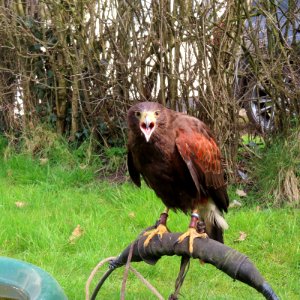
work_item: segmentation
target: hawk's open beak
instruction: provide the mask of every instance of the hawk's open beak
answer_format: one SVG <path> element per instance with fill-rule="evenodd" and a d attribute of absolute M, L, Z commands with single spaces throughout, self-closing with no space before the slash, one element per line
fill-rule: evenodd
<path fill-rule="evenodd" d="M 148 142 L 155 128 L 155 122 L 156 120 L 153 114 L 154 113 L 145 112 L 147 113 L 143 114 L 141 119 L 140 126 L 141 130 L 143 133 L 145 137 L 147 142 Z"/>

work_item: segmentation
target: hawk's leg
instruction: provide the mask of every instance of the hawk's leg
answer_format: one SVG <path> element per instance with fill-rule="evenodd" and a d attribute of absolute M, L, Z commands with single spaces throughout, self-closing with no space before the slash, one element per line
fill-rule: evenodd
<path fill-rule="evenodd" d="M 156 224 L 156 228 L 152 230 L 148 231 L 143 234 L 146 236 L 148 236 L 144 243 L 144 247 L 148 246 L 149 243 L 154 236 L 157 235 L 158 235 L 160 239 L 164 233 L 169 232 L 169 231 L 166 226 L 166 222 L 167 222 L 169 208 L 166 208 L 162 214 L 161 212 L 160 218 Z"/>
<path fill-rule="evenodd" d="M 187 237 L 189 237 L 189 252 L 192 253 L 193 253 L 193 242 L 195 238 L 206 238 L 209 236 L 204 232 L 203 228 L 199 233 L 197 229 L 199 222 L 199 217 L 198 210 L 193 210 L 191 216 L 191 220 L 189 225 L 189 229 L 183 234 L 178 238 L 177 242 L 180 243 Z"/>

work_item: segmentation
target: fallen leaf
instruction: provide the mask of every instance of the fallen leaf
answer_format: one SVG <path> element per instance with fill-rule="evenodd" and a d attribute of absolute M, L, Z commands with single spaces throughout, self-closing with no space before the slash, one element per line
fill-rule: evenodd
<path fill-rule="evenodd" d="M 248 177 L 247 173 L 244 172 L 240 170 L 237 171 L 240 177 L 244 180 L 246 180 Z"/>
<path fill-rule="evenodd" d="M 242 203 L 234 199 L 229 205 L 229 208 L 241 207 L 242 205 Z"/>
<path fill-rule="evenodd" d="M 238 238 L 233 241 L 235 242 L 240 242 L 244 241 L 247 237 L 247 234 L 244 232 L 240 231 L 239 234 L 240 234 Z"/>
<path fill-rule="evenodd" d="M 246 197 L 247 195 L 247 193 L 243 190 L 237 189 L 236 192 L 237 195 L 241 197 Z"/>
<path fill-rule="evenodd" d="M 78 224 L 73 231 L 70 237 L 69 238 L 69 243 L 74 244 L 75 244 L 75 241 L 82 236 L 83 232 L 83 230 L 79 224 Z"/>
<path fill-rule="evenodd" d="M 27 203 L 22 201 L 19 201 L 15 202 L 16 207 L 21 208 L 26 206 L 27 204 Z"/>
<path fill-rule="evenodd" d="M 48 163 L 49 159 L 47 158 L 40 158 L 39 161 L 40 161 L 40 165 L 46 165 Z"/>
<path fill-rule="evenodd" d="M 131 212 L 127 215 L 131 218 L 135 218 L 135 213 L 133 212 Z"/>

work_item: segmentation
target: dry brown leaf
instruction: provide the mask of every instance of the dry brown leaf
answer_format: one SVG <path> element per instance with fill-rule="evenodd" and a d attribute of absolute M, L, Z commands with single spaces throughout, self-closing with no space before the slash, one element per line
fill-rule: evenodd
<path fill-rule="evenodd" d="M 127 215 L 131 218 L 135 218 L 135 213 L 133 212 L 131 212 Z"/>
<path fill-rule="evenodd" d="M 76 240 L 82 236 L 83 234 L 83 230 L 79 224 L 78 224 L 73 231 L 70 237 L 69 238 L 69 243 L 74 244 Z"/>
<path fill-rule="evenodd" d="M 47 158 L 40 158 L 39 161 L 40 161 L 40 165 L 46 165 L 48 163 L 49 159 Z"/>
<path fill-rule="evenodd" d="M 243 190 L 237 189 L 236 192 L 237 195 L 241 197 L 246 197 L 247 195 L 247 193 Z"/>
<path fill-rule="evenodd" d="M 240 231 L 239 233 L 239 237 L 238 238 L 233 241 L 235 242 L 240 242 L 244 241 L 247 237 L 247 234 L 244 232 Z"/>
<path fill-rule="evenodd" d="M 242 203 L 234 199 L 229 205 L 229 208 L 234 208 L 243 206 L 242 205 Z"/>
<path fill-rule="evenodd" d="M 16 207 L 18 208 L 22 208 L 28 205 L 27 204 L 27 203 L 22 201 L 18 201 L 16 202 L 15 203 Z"/>

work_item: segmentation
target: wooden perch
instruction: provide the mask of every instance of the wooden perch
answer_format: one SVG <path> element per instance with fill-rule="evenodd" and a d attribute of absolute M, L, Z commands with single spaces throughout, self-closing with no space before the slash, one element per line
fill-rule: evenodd
<path fill-rule="evenodd" d="M 188 257 L 200 259 L 205 262 L 213 265 L 234 279 L 241 281 L 257 290 L 260 293 L 268 300 L 280 300 L 270 286 L 262 276 L 251 261 L 244 255 L 233 249 L 223 244 L 211 239 L 200 239 L 198 238 L 194 240 L 194 249 L 192 255 L 189 254 L 188 238 L 181 243 L 177 243 L 177 239 L 183 233 L 165 233 L 161 240 L 156 235 L 145 249 L 144 245 L 145 237 L 141 232 L 138 238 L 131 244 L 114 260 L 110 262 L 110 268 L 100 281 L 91 299 L 95 299 L 98 292 L 104 282 L 114 269 L 126 264 L 129 256 L 131 256 L 130 262 L 138 262 L 143 261 L 149 264 L 154 265 L 163 255 L 171 256 L 175 255 L 180 256 L 184 259 Z M 168 299 L 177 299 L 171 297 Z"/>

